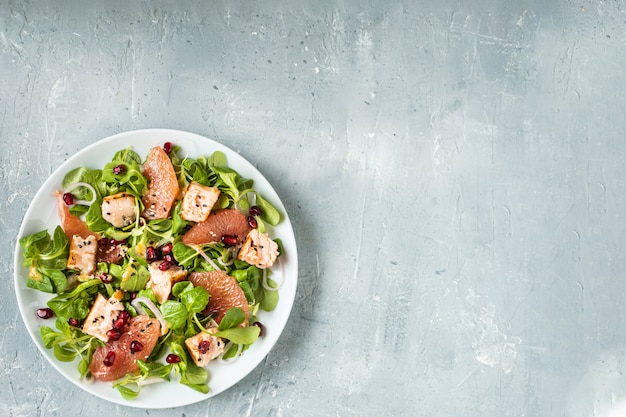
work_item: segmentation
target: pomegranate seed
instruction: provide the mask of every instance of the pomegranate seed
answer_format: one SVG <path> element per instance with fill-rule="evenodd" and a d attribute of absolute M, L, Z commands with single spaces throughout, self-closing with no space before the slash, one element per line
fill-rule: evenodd
<path fill-rule="evenodd" d="M 98 245 L 103 246 L 108 245 L 109 243 L 109 239 L 103 237 L 98 240 Z"/>
<path fill-rule="evenodd" d="M 106 273 L 101 273 L 98 277 L 103 283 L 108 284 L 112 282 L 113 281 L 113 277 L 110 274 Z"/>
<path fill-rule="evenodd" d="M 46 319 L 52 318 L 54 315 L 53 311 L 49 308 L 39 308 L 36 313 L 39 318 Z"/>
<path fill-rule="evenodd" d="M 119 340 L 122 334 L 120 330 L 114 328 L 107 331 L 106 335 L 108 336 L 110 340 L 114 341 Z"/>
<path fill-rule="evenodd" d="M 151 246 L 148 246 L 146 250 L 146 260 L 150 262 L 154 261 L 158 259 L 158 256 L 155 248 Z"/>
<path fill-rule="evenodd" d="M 109 351 L 105 357 L 103 361 L 104 365 L 108 367 L 110 367 L 114 364 L 115 358 L 116 355 L 114 351 Z"/>
<path fill-rule="evenodd" d="M 120 245 L 125 243 L 125 241 L 123 240 L 118 240 L 111 238 L 109 241 L 110 244 L 113 245 Z"/>
<path fill-rule="evenodd" d="M 247 221 L 249 226 L 254 229 L 257 228 L 258 224 L 256 219 L 252 216 L 248 216 Z"/>
<path fill-rule="evenodd" d="M 113 324 L 113 329 L 117 330 L 121 330 L 124 325 L 125 325 L 125 321 L 123 319 L 119 318 L 115 320 Z"/>
<path fill-rule="evenodd" d="M 249 214 L 253 216 L 260 216 L 262 213 L 261 209 L 257 206 L 255 205 L 250 207 Z"/>
<path fill-rule="evenodd" d="M 137 296 L 137 292 L 135 291 L 133 292 L 131 292 L 130 295 L 131 300 L 134 300 Z"/>
<path fill-rule="evenodd" d="M 172 152 L 173 148 L 173 144 L 170 142 L 165 142 L 163 148 L 166 153 L 169 154 Z"/>
<path fill-rule="evenodd" d="M 130 349 L 131 353 L 134 353 L 142 351 L 144 347 L 142 343 L 138 341 L 134 340 L 133 340 L 130 345 Z"/>
<path fill-rule="evenodd" d="M 175 262 L 175 260 L 172 254 L 170 253 L 168 253 L 163 256 L 163 260 L 172 264 L 176 263 Z"/>
<path fill-rule="evenodd" d="M 75 201 L 74 195 L 71 193 L 64 193 L 62 197 L 65 204 L 69 206 L 73 205 Z"/>
<path fill-rule="evenodd" d="M 206 354 L 210 348 L 210 342 L 207 340 L 203 340 L 199 343 L 198 348 L 199 352 L 202 354 Z"/>
<path fill-rule="evenodd" d="M 170 364 L 173 364 L 181 362 L 181 358 L 177 355 L 173 354 L 168 354 L 166 358 L 166 362 Z"/>
<path fill-rule="evenodd" d="M 126 324 L 130 318 L 130 315 L 128 311 L 127 310 L 123 310 L 119 313 L 118 318 L 118 320 L 123 320 L 124 324 Z"/>
<path fill-rule="evenodd" d="M 233 246 L 237 244 L 237 239 L 235 236 L 229 235 L 223 235 L 221 238 L 222 243 L 223 243 L 228 246 Z"/>
<path fill-rule="evenodd" d="M 73 318 L 69 318 L 68 320 L 68 324 L 73 327 L 78 327 L 79 325 L 79 321 L 77 319 Z"/>
<path fill-rule="evenodd" d="M 265 331 L 265 326 L 260 322 L 256 322 L 252 324 L 258 327 L 259 327 L 260 331 L 259 333 L 259 337 L 263 336 Z"/>
<path fill-rule="evenodd" d="M 120 165 L 116 165 L 112 170 L 115 175 L 119 175 L 125 172 L 126 170 L 126 166 L 123 164 L 118 164 Z"/>
<path fill-rule="evenodd" d="M 171 242 L 162 246 L 161 251 L 164 254 L 168 254 L 172 252 L 172 247 L 173 247 Z"/>
<path fill-rule="evenodd" d="M 167 261 L 164 261 L 160 263 L 158 267 L 160 271 L 167 271 L 172 265 L 173 264 Z"/>

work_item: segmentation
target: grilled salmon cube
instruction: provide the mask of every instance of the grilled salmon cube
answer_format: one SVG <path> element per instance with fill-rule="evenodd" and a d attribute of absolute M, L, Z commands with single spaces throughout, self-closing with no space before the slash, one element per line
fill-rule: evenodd
<path fill-rule="evenodd" d="M 224 350 L 225 345 L 224 341 L 220 338 L 204 332 L 201 332 L 196 335 L 185 340 L 185 344 L 190 355 L 196 365 L 201 367 L 207 365 L 212 360 L 219 356 Z"/>
<path fill-rule="evenodd" d="M 114 226 L 120 228 L 132 224 L 136 219 L 136 206 L 135 197 L 127 193 L 122 192 L 116 194 L 104 197 L 102 205 L 102 217 Z"/>
<path fill-rule="evenodd" d="M 252 229 L 248 234 L 238 254 L 238 259 L 263 269 L 271 267 L 274 263 L 278 255 L 278 244 L 269 238 L 267 234 L 259 232 L 257 229 Z"/>
<path fill-rule="evenodd" d="M 107 333 L 112 327 L 120 312 L 125 308 L 121 300 L 123 295 L 121 291 L 117 291 L 107 300 L 102 294 L 98 293 L 96 299 L 83 323 L 82 331 L 87 334 L 96 337 L 106 343 L 109 339 Z"/>
<path fill-rule="evenodd" d="M 185 279 L 188 272 L 179 266 L 173 265 L 163 272 L 159 267 L 164 261 L 154 261 L 149 266 L 150 279 L 146 285 L 147 288 L 151 288 L 156 298 L 160 304 L 163 304 L 170 296 L 173 284 Z"/>
<path fill-rule="evenodd" d="M 206 220 L 210 213 L 220 194 L 220 190 L 216 187 L 205 186 L 199 183 L 192 181 L 185 189 L 182 202 L 181 216 L 184 220 L 196 222 L 201 222 Z"/>
<path fill-rule="evenodd" d="M 95 236 L 91 235 L 86 238 L 83 238 L 79 235 L 73 235 L 70 241 L 69 257 L 67 263 L 67 268 L 79 270 L 84 275 L 90 275 L 94 273 L 96 266 L 97 240 Z"/>

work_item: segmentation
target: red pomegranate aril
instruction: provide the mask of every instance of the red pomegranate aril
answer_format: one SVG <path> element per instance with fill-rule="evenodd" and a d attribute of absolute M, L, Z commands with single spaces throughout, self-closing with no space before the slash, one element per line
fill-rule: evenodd
<path fill-rule="evenodd" d="M 248 224 L 251 228 L 256 229 L 258 225 L 257 220 L 252 216 L 248 216 L 247 220 L 248 222 Z"/>
<path fill-rule="evenodd" d="M 142 351 L 144 347 L 142 343 L 138 341 L 134 340 L 133 340 L 130 345 L 130 349 L 131 353 L 134 353 Z"/>
<path fill-rule="evenodd" d="M 198 348 L 199 352 L 202 354 L 206 354 L 210 348 L 210 342 L 207 340 L 203 340 L 199 343 Z"/>
<path fill-rule="evenodd" d="M 262 337 L 264 335 L 265 331 L 265 326 L 260 322 L 256 322 L 252 325 L 259 327 L 260 331 L 259 333 L 259 337 Z"/>
<path fill-rule="evenodd" d="M 173 354 L 168 354 L 166 358 L 166 362 L 170 364 L 173 364 L 181 362 L 181 358 L 177 355 Z"/>
<path fill-rule="evenodd" d="M 112 237 L 109 241 L 110 244 L 113 245 L 119 245 L 125 243 L 125 241 L 123 240 L 117 240 L 113 238 Z"/>
<path fill-rule="evenodd" d="M 98 277 L 103 283 L 108 284 L 112 282 L 113 281 L 113 277 L 110 274 L 106 273 L 101 273 Z"/>
<path fill-rule="evenodd" d="M 223 243 L 228 246 L 235 246 L 237 243 L 237 239 L 235 236 L 229 235 L 223 235 L 221 238 L 222 243 Z"/>
<path fill-rule="evenodd" d="M 41 308 L 37 310 L 36 313 L 39 318 L 46 319 L 52 318 L 54 315 L 53 311 L 49 308 Z"/>
<path fill-rule="evenodd" d="M 114 341 L 119 340 L 122 334 L 122 332 L 118 329 L 113 328 L 108 331 L 107 331 L 106 335 L 108 336 L 110 340 Z"/>
<path fill-rule="evenodd" d="M 98 239 L 98 245 L 103 246 L 108 245 L 110 240 L 105 237 Z"/>
<path fill-rule="evenodd" d="M 249 214 L 253 216 L 260 216 L 262 213 L 261 209 L 258 206 L 254 205 L 252 206 L 251 206 L 249 210 Z"/>
<path fill-rule="evenodd" d="M 111 367 L 114 363 L 116 355 L 117 354 L 113 351 L 109 351 L 105 357 L 103 361 L 104 365 L 108 367 Z"/>
<path fill-rule="evenodd" d="M 171 153 L 173 149 L 173 145 L 170 141 L 164 143 L 163 149 L 165 152 L 165 153 L 169 154 Z"/>
<path fill-rule="evenodd" d="M 121 330 L 125 324 L 125 321 L 121 318 L 119 318 L 115 320 L 113 324 L 113 329 L 117 330 Z"/>
<path fill-rule="evenodd" d="M 74 205 L 75 199 L 74 195 L 71 193 L 64 193 L 62 197 L 65 204 L 69 206 Z"/>
<path fill-rule="evenodd" d="M 119 175 L 125 172 L 126 170 L 126 166 L 123 164 L 118 164 L 120 165 L 116 165 L 112 170 L 115 175 Z"/>
<path fill-rule="evenodd" d="M 173 249 L 172 243 L 167 243 L 161 247 L 161 252 L 164 254 L 168 254 L 172 252 L 172 247 Z"/>
<path fill-rule="evenodd" d="M 127 310 L 123 310 L 119 313 L 118 318 L 118 320 L 121 320 L 126 324 L 130 318 L 130 315 L 128 311 Z"/>
<path fill-rule="evenodd" d="M 69 318 L 68 320 L 68 324 L 73 327 L 78 327 L 79 325 L 79 321 L 77 319 L 73 318 Z"/>
<path fill-rule="evenodd" d="M 163 260 L 172 264 L 176 263 L 175 262 L 175 260 L 172 254 L 170 253 L 168 253 L 163 256 Z"/>
<path fill-rule="evenodd" d="M 167 271 L 172 265 L 173 264 L 167 261 L 164 261 L 160 263 L 158 267 L 160 271 Z"/>
<path fill-rule="evenodd" d="M 150 262 L 154 261 L 158 259 L 158 256 L 155 248 L 151 246 L 148 246 L 146 250 L 146 260 Z"/>

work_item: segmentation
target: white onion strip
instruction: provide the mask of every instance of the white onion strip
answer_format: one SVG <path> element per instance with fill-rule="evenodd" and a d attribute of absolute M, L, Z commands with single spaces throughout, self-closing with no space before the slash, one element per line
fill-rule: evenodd
<path fill-rule="evenodd" d="M 221 270 L 213 260 L 201 249 L 196 245 L 191 245 L 194 249 L 199 254 L 216 270 Z"/>
<path fill-rule="evenodd" d="M 81 204 L 90 205 L 94 203 L 96 199 L 96 191 L 94 187 L 90 184 L 85 182 L 78 182 L 71 184 L 63 190 L 63 194 L 71 191 L 79 187 L 84 187 L 89 189 L 92 195 L 92 196 L 91 200 L 77 200 L 73 203 L 76 204 Z"/>
<path fill-rule="evenodd" d="M 276 286 L 275 288 L 270 286 L 268 282 L 268 276 L 267 269 L 262 269 L 262 281 L 261 283 L 263 288 L 268 291 L 278 291 L 282 285 L 284 281 L 284 272 L 282 263 L 280 257 L 277 259 L 280 269 L 281 280 L 278 283 L 275 279 L 274 282 L 276 282 Z"/>
<path fill-rule="evenodd" d="M 236 257 L 236 252 L 235 254 L 236 248 L 234 247 L 230 248 L 229 248 L 224 252 L 229 252 L 230 254 L 230 259 L 229 261 L 225 261 L 223 255 L 222 255 L 216 259 L 221 265 L 225 267 L 229 266 L 233 264 Z"/>
<path fill-rule="evenodd" d="M 147 298 L 142 296 L 137 297 L 131 301 L 131 304 L 139 314 L 143 315 L 147 315 L 141 303 L 145 304 L 151 311 L 159 321 L 161 325 L 161 335 L 166 334 L 169 329 L 167 324 L 161 312 L 151 300 Z"/>
<path fill-rule="evenodd" d="M 237 347 L 237 351 L 235 355 L 236 356 L 226 359 L 223 358 L 224 354 L 225 354 L 229 351 L 233 344 L 233 342 L 229 341 L 224 348 L 224 351 L 217 357 L 218 361 L 225 364 L 234 362 L 240 358 L 243 349 L 243 345 L 238 343 Z"/>

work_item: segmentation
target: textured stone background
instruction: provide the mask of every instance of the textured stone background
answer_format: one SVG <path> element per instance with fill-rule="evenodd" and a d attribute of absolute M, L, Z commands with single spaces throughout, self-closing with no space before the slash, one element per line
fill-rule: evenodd
<path fill-rule="evenodd" d="M 626 6 L 625 1 L 576 0 L 372 1 L 106 1 L 0 1 L 0 230 L 9 246 L 0 255 L 0 415 L 5 416 L 387 416 L 622 416 L 620 398 L 626 391 L 625 321 L 626 219 L 625 132 Z M 289 212 L 299 245 L 299 288 L 289 323 L 274 350 L 261 365 L 235 387 L 207 401 L 175 410 L 140 410 L 110 404 L 73 387 L 44 360 L 27 335 L 15 301 L 12 254 L 22 216 L 40 185 L 70 154 L 99 139 L 122 131 L 150 127 L 188 130 L 219 140 L 253 162 L 276 188 Z"/>

